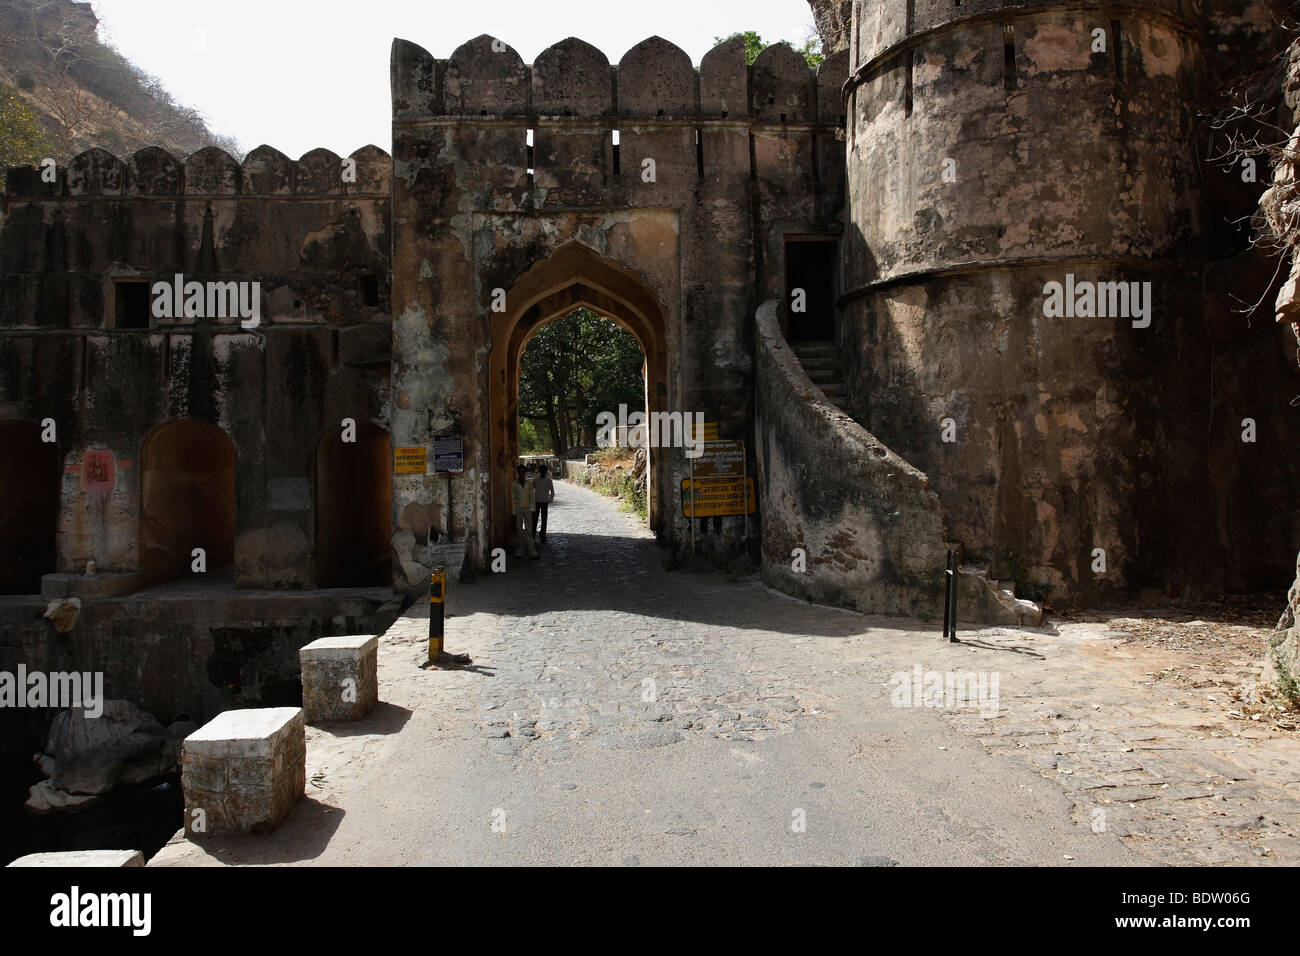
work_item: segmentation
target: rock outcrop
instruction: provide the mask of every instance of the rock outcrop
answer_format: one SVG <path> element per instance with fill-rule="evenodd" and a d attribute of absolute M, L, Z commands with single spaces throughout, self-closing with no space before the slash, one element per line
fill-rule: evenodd
<path fill-rule="evenodd" d="M 1290 324 L 1300 344 L 1300 186 L 1297 167 L 1300 162 L 1300 125 L 1295 125 L 1287 143 L 1275 161 L 1273 184 L 1261 197 L 1260 207 L 1267 227 L 1290 260 L 1289 275 L 1282 285 L 1275 303 L 1277 321 Z M 1288 601 L 1272 642 L 1279 679 L 1283 690 L 1293 697 L 1300 692 L 1296 682 L 1300 675 L 1300 557 L 1297 557 L 1297 577 L 1289 592 Z M 1300 40 L 1290 46 L 1283 86 L 1286 119 L 1293 125 L 1300 117 Z M 1295 357 L 1300 364 L 1300 350 Z"/>
<path fill-rule="evenodd" d="M 1300 612 L 1300 557 L 1297 558 L 1297 577 L 1288 594 L 1288 601 L 1271 642 L 1274 652 L 1274 663 L 1283 692 L 1293 699 L 1300 698 Z"/>
<path fill-rule="evenodd" d="M 62 711 L 51 725 L 43 753 L 36 755 L 35 760 L 49 779 L 40 782 L 30 789 L 27 805 L 38 812 L 68 808 L 88 803 L 120 786 L 145 783 L 178 771 L 181 740 L 198 728 L 195 722 L 178 720 L 165 727 L 151 715 L 126 700 L 107 700 L 100 718 L 87 718 L 81 708 Z"/>
<path fill-rule="evenodd" d="M 838 51 L 848 48 L 852 23 L 852 0 L 809 0 L 817 30 L 822 42 L 822 51 L 824 55 L 829 56 Z"/>
<path fill-rule="evenodd" d="M 1295 125 L 1286 146 L 1281 148 L 1274 164 L 1273 184 L 1261 197 L 1260 206 L 1267 228 L 1290 261 L 1289 275 L 1282 285 L 1275 303 L 1276 315 L 1279 322 L 1291 323 L 1300 343 L 1300 185 L 1297 181 L 1297 166 L 1300 161 L 1300 125 Z M 1300 40 L 1290 47 L 1283 84 L 1285 108 L 1283 112 L 1293 125 L 1300 116 Z"/>

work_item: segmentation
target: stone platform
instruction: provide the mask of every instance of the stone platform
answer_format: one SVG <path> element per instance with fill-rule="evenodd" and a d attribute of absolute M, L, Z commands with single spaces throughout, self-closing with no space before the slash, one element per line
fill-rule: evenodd
<path fill-rule="evenodd" d="M 184 830 L 192 836 L 231 832 L 259 832 L 271 829 L 281 822 L 304 793 L 306 752 L 304 716 L 301 709 L 285 707 L 226 711 L 185 739 L 182 749 L 182 784 L 185 801 Z"/>
<path fill-rule="evenodd" d="M 351 635 L 321 638 L 301 648 L 299 654 L 302 670 L 303 704 L 306 720 L 311 723 L 358 720 L 370 712 L 378 701 L 377 651 L 379 641 L 375 635 Z"/>

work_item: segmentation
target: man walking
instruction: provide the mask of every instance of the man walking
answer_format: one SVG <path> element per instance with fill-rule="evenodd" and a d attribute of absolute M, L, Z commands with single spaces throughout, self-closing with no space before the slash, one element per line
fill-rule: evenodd
<path fill-rule="evenodd" d="M 547 464 L 540 464 L 539 469 L 539 476 L 533 481 L 535 504 L 532 514 L 532 533 L 543 545 L 546 539 L 548 508 L 555 498 L 554 484 L 548 474 L 549 470 Z M 538 538 L 539 516 L 540 518 L 540 535 Z"/>
<path fill-rule="evenodd" d="M 517 539 L 515 557 L 523 557 L 525 549 L 530 557 L 537 558 L 537 552 L 532 539 L 530 524 L 530 519 L 535 507 L 535 493 L 532 483 L 526 480 L 526 467 L 520 464 L 517 468 L 517 480 L 511 484 L 510 507 Z"/>

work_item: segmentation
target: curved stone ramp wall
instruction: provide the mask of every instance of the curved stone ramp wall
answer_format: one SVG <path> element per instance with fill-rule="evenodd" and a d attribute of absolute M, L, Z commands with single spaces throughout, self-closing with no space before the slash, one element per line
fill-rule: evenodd
<path fill-rule="evenodd" d="M 811 379 L 780 331 L 775 301 L 760 307 L 757 322 L 757 452 L 763 492 L 762 578 L 783 592 L 817 602 L 854 608 L 865 613 L 902 614 L 931 620 L 941 616 L 947 541 L 939 503 L 926 475 L 904 461 L 831 401 Z M 958 624 L 1042 625 L 1043 607 L 1015 596 L 1013 583 L 994 580 L 983 565 L 959 565 Z M 803 549 L 805 570 L 797 570 L 795 548 Z"/>
<path fill-rule="evenodd" d="M 945 538 L 939 501 L 926 476 L 896 455 L 847 415 L 829 403 L 806 374 L 780 332 L 775 301 L 767 301 L 757 310 L 756 391 L 757 460 L 763 492 L 762 579 L 780 591 L 816 602 L 853 608 L 866 613 L 893 614 L 935 619 L 942 615 Z M 806 571 L 796 570 L 795 548 L 806 552 Z"/>

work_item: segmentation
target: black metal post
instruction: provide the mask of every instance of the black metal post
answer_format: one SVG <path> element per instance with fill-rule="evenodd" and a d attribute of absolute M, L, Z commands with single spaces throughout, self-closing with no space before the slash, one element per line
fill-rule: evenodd
<path fill-rule="evenodd" d="M 951 604 L 954 581 L 954 553 L 952 549 L 947 549 L 946 558 L 944 605 L 943 636 L 945 640 L 949 639 L 951 622 Z"/>
<path fill-rule="evenodd" d="M 434 661 L 443 653 L 444 627 L 445 569 L 437 566 L 431 573 L 429 627 L 429 644 L 428 655 L 430 661 Z"/>
<path fill-rule="evenodd" d="M 949 622 L 948 640 L 954 643 L 958 642 L 957 633 L 957 603 L 959 580 L 960 548 L 950 551 L 950 562 L 951 566 L 949 599 L 950 605 L 946 616 Z"/>

